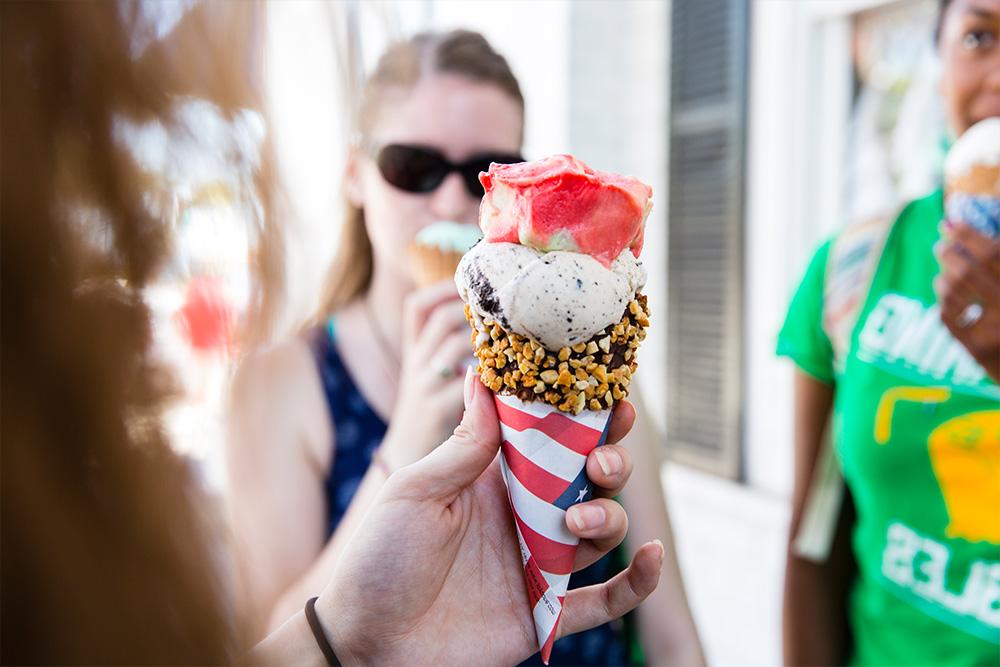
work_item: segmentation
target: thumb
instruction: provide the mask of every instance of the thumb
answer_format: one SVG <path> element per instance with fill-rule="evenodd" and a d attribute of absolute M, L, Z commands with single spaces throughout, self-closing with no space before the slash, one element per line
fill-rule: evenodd
<path fill-rule="evenodd" d="M 465 411 L 461 421 L 451 437 L 422 459 L 408 467 L 406 477 L 408 482 L 418 485 L 422 494 L 443 500 L 449 503 L 463 490 L 470 485 L 482 474 L 495 458 L 499 450 L 500 438 L 500 428 L 492 393 L 483 385 L 474 369 L 469 367 L 465 380 Z"/>

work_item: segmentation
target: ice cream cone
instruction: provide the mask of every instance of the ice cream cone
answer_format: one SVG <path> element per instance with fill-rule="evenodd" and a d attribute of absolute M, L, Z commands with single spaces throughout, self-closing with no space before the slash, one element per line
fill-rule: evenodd
<path fill-rule="evenodd" d="M 557 633 L 565 596 L 579 540 L 566 527 L 565 514 L 569 507 L 591 498 L 591 486 L 585 471 L 586 456 L 596 447 L 604 443 L 612 409 L 585 410 L 576 415 L 560 411 L 558 407 L 539 402 L 525 402 L 515 397 L 496 394 L 495 400 L 501 428 L 502 448 L 501 466 L 514 518 L 520 546 L 526 586 L 535 624 L 539 649 L 543 660 L 547 665 Z"/>
<path fill-rule="evenodd" d="M 482 236 L 477 226 L 447 221 L 440 221 L 431 224 L 420 231 L 408 248 L 408 253 L 414 282 L 421 288 L 441 281 L 453 279 L 457 267 L 463 256 Z"/>
<path fill-rule="evenodd" d="M 413 274 L 413 278 L 418 287 L 425 287 L 446 280 L 451 280 L 464 253 L 414 243 L 410 245 L 408 250 Z"/>
<path fill-rule="evenodd" d="M 946 218 L 952 222 L 962 222 L 991 238 L 1000 237 L 1000 118 L 991 118 L 980 122 L 967 130 L 953 145 L 945 161 L 945 206 Z"/>
<path fill-rule="evenodd" d="M 626 397 L 637 365 L 635 355 L 649 325 L 649 311 L 643 289 L 647 273 L 638 258 L 642 248 L 644 223 L 651 205 L 652 188 L 631 177 L 593 170 L 571 156 L 563 155 L 517 165 L 492 164 L 480 177 L 485 192 L 479 215 L 485 238 L 463 257 L 455 274 L 456 287 L 466 306 L 481 383 L 493 390 L 503 439 L 501 463 L 521 550 L 524 576 L 542 660 L 548 664 L 558 628 L 578 542 L 566 525 L 566 512 L 572 505 L 589 499 L 591 491 L 585 468 L 587 454 L 604 442 L 613 407 Z"/>

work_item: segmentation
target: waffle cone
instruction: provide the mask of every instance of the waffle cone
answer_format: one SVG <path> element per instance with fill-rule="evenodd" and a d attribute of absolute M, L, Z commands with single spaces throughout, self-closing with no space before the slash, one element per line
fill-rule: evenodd
<path fill-rule="evenodd" d="M 975 165 L 960 174 L 951 176 L 946 184 L 945 212 L 946 218 L 951 221 L 964 223 L 981 233 L 992 238 L 1000 237 L 1000 165 Z"/>
<path fill-rule="evenodd" d="M 957 192 L 972 195 L 979 195 L 1000 197 L 1000 166 L 980 164 L 973 166 L 960 174 L 949 177 L 945 190 L 949 193 Z"/>
<path fill-rule="evenodd" d="M 446 280 L 452 280 L 463 253 L 422 244 L 414 243 L 408 247 L 408 253 L 414 280 L 418 287 L 425 287 Z"/>

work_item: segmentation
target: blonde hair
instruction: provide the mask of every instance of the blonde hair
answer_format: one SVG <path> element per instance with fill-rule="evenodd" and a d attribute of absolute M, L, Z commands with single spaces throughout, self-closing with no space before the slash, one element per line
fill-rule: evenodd
<path fill-rule="evenodd" d="M 481 34 L 467 30 L 455 30 L 444 33 L 420 33 L 409 39 L 392 45 L 381 57 L 374 71 L 365 84 L 355 123 L 361 142 L 367 140 L 373 124 L 384 106 L 387 94 L 394 90 L 412 87 L 423 77 L 435 74 L 456 74 L 475 82 L 494 84 L 514 99 L 523 110 L 524 100 L 518 83 L 505 58 L 496 52 Z M 342 230 L 339 247 L 326 278 L 320 318 L 325 317 L 364 293 L 369 286 L 374 266 L 372 247 L 365 225 L 364 210 L 345 200 Z"/>

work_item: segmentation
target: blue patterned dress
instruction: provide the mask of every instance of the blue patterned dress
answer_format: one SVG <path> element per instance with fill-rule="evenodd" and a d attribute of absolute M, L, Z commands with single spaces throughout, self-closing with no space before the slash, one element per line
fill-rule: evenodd
<path fill-rule="evenodd" d="M 344 515 L 372 460 L 373 454 L 385 436 L 387 425 L 374 411 L 362 395 L 344 364 L 334 344 L 335 329 L 332 318 L 327 327 L 316 329 L 311 337 L 312 346 L 333 426 L 336 446 L 335 455 L 325 481 L 328 514 L 327 537 L 331 536 Z M 551 656 L 550 666 L 623 665 L 629 662 L 629 635 L 621 619 L 586 632 L 563 638 L 555 643 Z M 572 589 L 604 581 L 620 570 L 614 552 L 586 569 L 573 574 L 568 585 Z M 523 665 L 541 665 L 540 655 L 536 654 Z"/>

